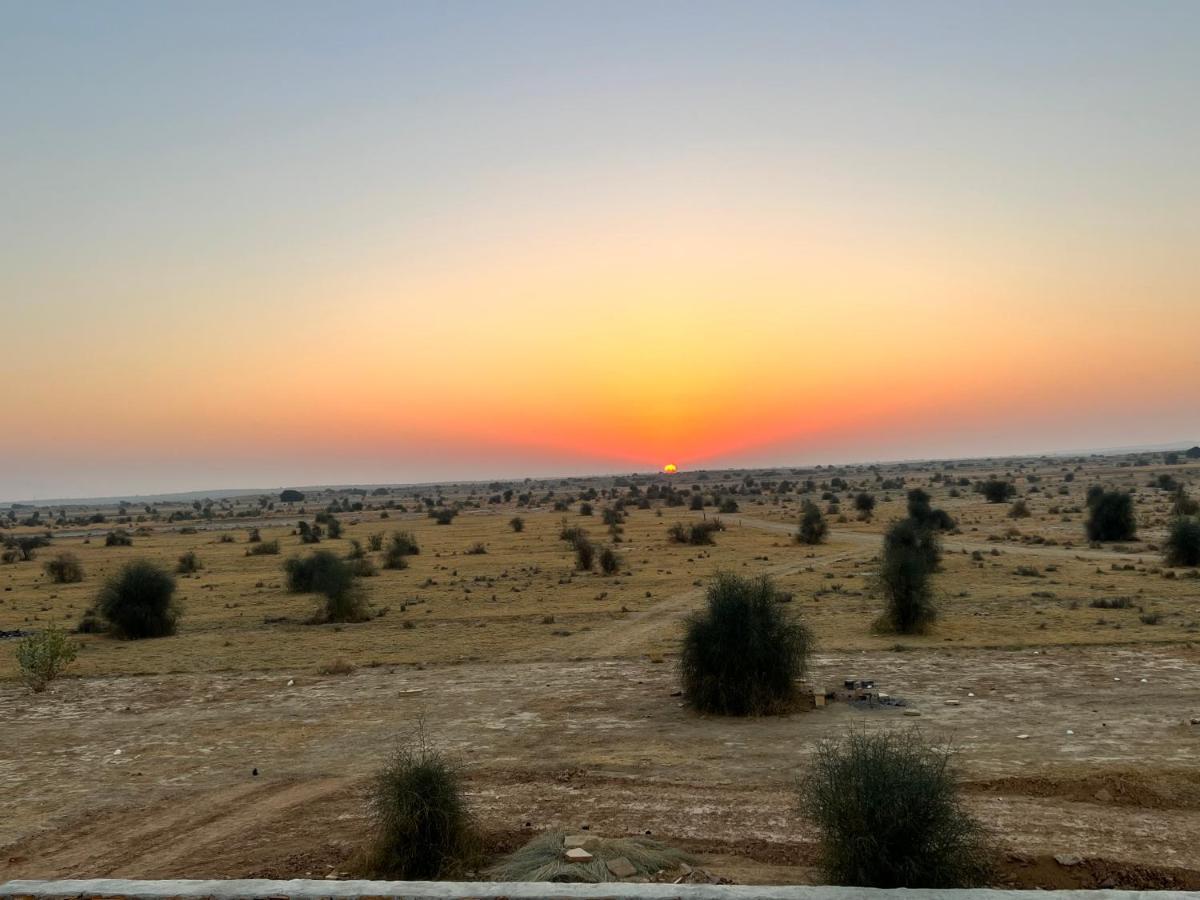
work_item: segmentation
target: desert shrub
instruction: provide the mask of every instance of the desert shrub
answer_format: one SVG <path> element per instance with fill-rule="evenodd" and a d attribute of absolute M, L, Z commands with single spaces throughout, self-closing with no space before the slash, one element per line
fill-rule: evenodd
<path fill-rule="evenodd" d="M 280 551 L 279 540 L 264 541 L 260 541 L 247 548 L 246 555 L 254 556 L 259 555 L 277 555 Z"/>
<path fill-rule="evenodd" d="M 54 558 L 45 562 L 44 570 L 54 583 L 64 584 L 81 582 L 84 577 L 84 570 L 79 560 L 73 553 L 64 552 L 59 554 Z"/>
<path fill-rule="evenodd" d="M 52 627 L 39 633 L 26 637 L 17 644 L 15 653 L 22 679 L 35 692 L 40 692 L 76 658 L 78 648 L 60 628 Z"/>
<path fill-rule="evenodd" d="M 621 559 L 610 547 L 604 547 L 599 554 L 599 563 L 601 571 L 606 575 L 613 575 L 619 571 L 621 564 Z"/>
<path fill-rule="evenodd" d="M 726 497 L 721 500 L 718 509 L 718 511 L 723 514 L 730 514 L 737 513 L 739 508 L 737 502 L 731 497 Z"/>
<path fill-rule="evenodd" d="M 693 493 L 689 505 L 690 510 L 695 511 L 701 511 L 705 508 L 705 503 L 703 495 L 699 493 Z"/>
<path fill-rule="evenodd" d="M 325 599 L 321 620 L 328 622 L 351 622 L 362 621 L 367 617 L 365 604 L 358 587 L 354 584 L 354 569 L 344 560 L 331 551 L 319 550 L 304 558 L 294 557 L 286 561 L 284 566 L 288 591 L 294 593 L 314 593 L 323 595 Z"/>
<path fill-rule="evenodd" d="M 815 503 L 805 500 L 802 506 L 802 512 L 796 538 L 799 543 L 814 545 L 822 543 L 826 538 L 828 531 L 828 526 L 822 513 Z"/>
<path fill-rule="evenodd" d="M 1130 597 L 1115 597 L 1113 598 L 1095 598 L 1088 603 L 1091 608 L 1108 610 L 1129 609 L 1135 605 Z"/>
<path fill-rule="evenodd" d="M 125 529 L 116 529 L 106 534 L 105 543 L 105 547 L 120 546 L 131 546 L 133 542 L 132 537 Z"/>
<path fill-rule="evenodd" d="M 1181 487 L 1176 493 L 1173 499 L 1172 510 L 1172 514 L 1176 516 L 1193 516 L 1200 512 L 1200 503 L 1189 497 Z"/>
<path fill-rule="evenodd" d="M 907 507 L 908 517 L 923 527 L 931 529 L 950 531 L 954 529 L 956 524 L 953 518 L 943 510 L 932 508 L 930 495 L 922 489 L 918 488 L 909 491 L 907 495 Z"/>
<path fill-rule="evenodd" d="M 582 571 L 589 571 L 593 568 L 596 552 L 595 547 L 586 536 L 582 536 L 574 541 L 573 546 L 575 551 L 576 563 L 576 568 Z"/>
<path fill-rule="evenodd" d="M 175 633 L 180 611 L 174 599 L 176 585 L 174 577 L 159 564 L 144 560 L 135 560 L 123 566 L 121 570 L 106 581 L 97 598 L 95 612 L 107 625 L 107 630 L 116 636 L 129 639 L 139 639 L 167 636 Z"/>
<path fill-rule="evenodd" d="M 938 553 L 936 534 L 930 529 L 922 527 L 911 519 L 904 519 L 892 526 L 884 536 L 883 549 L 879 579 L 886 602 L 885 612 L 877 625 L 882 630 L 903 634 L 922 633 L 936 617 L 930 581 Z"/>
<path fill-rule="evenodd" d="M 360 540 L 354 539 L 350 539 L 350 548 L 345 557 L 350 560 L 356 560 L 365 558 L 367 552 Z"/>
<path fill-rule="evenodd" d="M 486 545 L 482 542 L 475 542 L 464 552 L 468 555 L 484 555 L 488 553 Z"/>
<path fill-rule="evenodd" d="M 4 556 L 5 562 L 30 561 L 35 560 L 37 549 L 51 545 L 49 537 L 44 535 L 22 535 L 6 537 L 3 542 L 6 549 Z"/>
<path fill-rule="evenodd" d="M 286 489 L 280 492 L 279 498 L 281 502 L 291 503 L 296 502 L 303 502 L 305 499 L 305 495 L 299 491 L 292 489 Z"/>
<path fill-rule="evenodd" d="M 371 533 L 367 539 L 367 546 L 370 551 L 375 552 L 380 552 L 383 548 L 384 535 L 381 533 Z"/>
<path fill-rule="evenodd" d="M 587 502 L 582 502 L 579 507 L 579 515 L 584 516 L 592 516 L 594 511 L 591 503 Z"/>
<path fill-rule="evenodd" d="M 876 505 L 876 498 L 871 494 L 867 492 L 859 492 L 855 497 L 854 501 L 856 510 L 864 515 L 868 515 L 872 514 Z"/>
<path fill-rule="evenodd" d="M 1179 517 L 1172 522 L 1164 546 L 1164 562 L 1169 566 L 1200 566 L 1200 522 L 1193 518 Z"/>
<path fill-rule="evenodd" d="M 1099 492 L 1089 491 L 1088 502 L 1089 514 L 1085 525 L 1088 538 L 1093 541 L 1120 541 L 1134 539 L 1137 529 L 1132 496 L 1126 492 L 1100 490 Z"/>
<path fill-rule="evenodd" d="M 429 745 L 422 732 L 410 743 L 400 748 L 376 778 L 371 796 L 370 809 L 374 826 L 374 836 L 366 855 L 366 868 L 370 874 L 406 880 L 436 880 L 459 874 L 474 865 L 480 857 L 481 844 L 475 822 L 466 802 L 459 769 L 446 755 Z"/>
<path fill-rule="evenodd" d="M 990 847 L 981 825 L 965 810 L 948 750 L 927 745 L 916 731 L 894 731 L 871 734 L 852 732 L 842 741 L 822 744 L 800 788 L 801 807 L 817 828 L 819 836 L 819 860 L 825 879 L 832 884 L 882 888 L 965 888 L 984 884 L 990 873 Z"/>
<path fill-rule="evenodd" d="M 407 556 L 412 555 L 418 555 L 420 551 L 419 547 L 413 535 L 406 531 L 396 531 L 392 535 L 384 557 L 383 567 L 389 569 L 400 570 L 408 567 Z"/>
<path fill-rule="evenodd" d="M 993 478 L 979 483 L 979 489 L 989 503 L 1003 503 L 1016 494 L 1016 487 L 1011 483 L 1002 479 Z"/>
<path fill-rule="evenodd" d="M 373 577 L 378 574 L 378 570 L 373 561 L 364 555 L 356 557 L 349 557 L 348 561 L 352 574 L 356 577 Z"/>
<path fill-rule="evenodd" d="M 536 836 L 526 844 L 488 869 L 485 874 L 495 882 L 602 883 L 621 881 L 608 867 L 608 861 L 623 858 L 631 864 L 637 877 L 648 878 L 666 870 L 678 869 L 681 864 L 695 862 L 694 858 L 684 852 L 644 837 L 617 838 L 589 837 L 584 847 L 594 858 L 586 863 L 569 862 L 564 857 L 566 831 L 550 830 Z"/>
<path fill-rule="evenodd" d="M 1162 621 L 1163 617 L 1161 613 L 1156 611 L 1150 611 L 1139 614 L 1139 621 L 1143 624 L 1150 626 L 1159 625 Z"/>
<path fill-rule="evenodd" d="M 716 532 L 723 531 L 725 526 L 719 520 L 715 519 L 688 524 L 676 523 L 668 529 L 669 540 L 674 543 L 693 545 L 710 545 L 714 543 L 713 536 Z"/>
<path fill-rule="evenodd" d="M 259 528 L 253 526 L 248 533 L 247 542 L 253 544 L 261 542 L 261 536 Z"/>
<path fill-rule="evenodd" d="M 202 564 L 197 555 L 194 551 L 187 551 L 178 558 L 176 572 L 180 574 L 191 574 L 197 572 L 202 568 Z"/>
<path fill-rule="evenodd" d="M 429 516 L 433 518 L 438 525 L 450 525 L 457 515 L 457 510 L 450 507 L 444 507 L 435 510 L 431 510 Z"/>
<path fill-rule="evenodd" d="M 1024 498 L 1018 498 L 1011 506 L 1007 514 L 1011 518 L 1025 518 L 1032 515 Z"/>
<path fill-rule="evenodd" d="M 300 521 L 298 524 L 298 531 L 302 544 L 308 544 L 319 543 L 322 535 L 322 530 L 320 526 L 316 524 L 311 525 L 305 521 Z"/>
<path fill-rule="evenodd" d="M 342 523 L 335 517 L 331 515 L 326 522 L 326 531 L 330 539 L 340 539 L 343 529 Z"/>
<path fill-rule="evenodd" d="M 794 700 L 795 680 L 804 675 L 813 641 L 810 631 L 798 620 L 787 614 L 778 589 L 768 577 L 749 579 L 729 573 L 719 573 L 707 590 L 706 607 L 686 620 L 680 663 L 684 698 L 699 711 L 728 715 L 763 715 L 786 711 Z"/>
<path fill-rule="evenodd" d="M 524 531 L 525 521 L 521 516 L 515 516 L 509 521 L 509 525 L 513 532 L 518 533 Z"/>

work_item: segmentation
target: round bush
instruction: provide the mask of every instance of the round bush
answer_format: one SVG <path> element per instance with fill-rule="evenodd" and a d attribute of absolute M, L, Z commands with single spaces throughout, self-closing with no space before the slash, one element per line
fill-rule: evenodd
<path fill-rule="evenodd" d="M 1164 548 L 1164 561 L 1169 566 L 1182 566 L 1195 567 L 1200 566 L 1200 522 L 1193 518 L 1179 517 L 1172 524 Z"/>
<path fill-rule="evenodd" d="M 135 560 L 125 565 L 118 573 L 107 580 L 97 597 L 96 612 L 107 624 L 109 632 L 120 638 L 138 639 L 168 636 L 175 632 L 180 612 L 174 598 L 176 583 L 174 577 L 162 566 L 146 560 Z"/>
<path fill-rule="evenodd" d="M 443 753 L 429 747 L 422 736 L 410 745 L 400 749 L 376 779 L 370 805 L 376 834 L 367 854 L 366 868 L 372 875 L 384 875 L 403 880 L 437 880 L 457 874 L 479 859 L 480 843 L 473 819 L 464 799 L 459 772 Z"/>
<path fill-rule="evenodd" d="M 926 745 L 916 731 L 869 734 L 853 732 L 842 741 L 819 746 L 812 768 L 800 786 L 802 809 L 818 828 L 820 865 L 830 884 L 885 888 L 961 888 L 982 885 L 989 876 L 991 852 L 980 824 L 963 808 L 947 751 Z"/>
<path fill-rule="evenodd" d="M 287 588 L 291 593 L 315 593 L 325 595 L 323 622 L 350 622 L 363 621 L 367 616 L 365 604 L 355 581 L 354 567 L 331 551 L 320 550 L 305 558 L 290 558 L 285 564 Z"/>
<path fill-rule="evenodd" d="M 84 577 L 84 570 L 79 560 L 74 554 L 67 552 L 59 553 L 54 559 L 46 561 L 44 565 L 45 570 L 54 583 L 76 583 L 82 581 Z"/>
<path fill-rule="evenodd" d="M 809 545 L 815 545 L 823 542 L 828 532 L 828 526 L 821 511 L 813 502 L 805 500 L 803 504 L 803 510 L 796 538 L 798 542 Z"/>
<path fill-rule="evenodd" d="M 684 696 L 688 703 L 700 711 L 736 716 L 773 714 L 786 711 L 794 700 L 795 680 L 804 675 L 813 641 L 808 628 L 785 612 L 783 595 L 767 577 L 751 579 L 720 572 L 707 590 L 707 608 L 687 619 L 681 655 L 681 671 Z"/>
<path fill-rule="evenodd" d="M 1136 535 L 1137 529 L 1132 496 L 1127 492 L 1098 490 L 1094 488 L 1089 491 L 1088 498 L 1089 516 L 1086 523 L 1086 532 L 1090 541 L 1117 541 L 1132 540 Z"/>

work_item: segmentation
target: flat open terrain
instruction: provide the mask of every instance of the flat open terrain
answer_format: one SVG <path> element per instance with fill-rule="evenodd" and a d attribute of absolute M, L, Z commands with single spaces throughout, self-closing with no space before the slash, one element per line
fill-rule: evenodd
<path fill-rule="evenodd" d="M 0 565 L 0 630 L 74 626 L 106 576 L 134 557 L 173 562 L 193 550 L 204 568 L 178 580 L 184 614 L 176 637 L 134 642 L 81 634 L 79 658 L 67 675 L 36 696 L 20 683 L 8 640 L 0 642 L 0 877 L 301 875 L 351 871 L 353 853 L 366 834 L 365 796 L 372 774 L 417 721 L 464 762 L 472 800 L 497 850 L 549 825 L 589 826 L 600 834 L 652 834 L 700 853 L 708 870 L 737 881 L 814 881 L 812 830 L 794 805 L 792 786 L 818 741 L 854 728 L 913 727 L 954 744 L 970 801 L 1006 853 L 1002 878 L 1023 885 L 1200 886 L 1200 647 L 1200 577 L 1160 563 L 1173 494 L 1149 484 L 1165 472 L 1200 497 L 1200 464 L 1164 466 L 1159 459 L 1087 458 L 673 476 L 673 488 L 737 501 L 713 547 L 682 546 L 667 541 L 669 525 L 717 514 L 653 500 L 642 510 L 613 478 L 514 484 L 508 501 L 486 486 L 444 486 L 442 503 L 464 507 L 452 524 L 441 526 L 416 509 L 433 488 L 335 492 L 260 509 L 256 498 L 223 501 L 194 519 L 166 520 L 182 506 L 127 509 L 133 546 L 105 547 L 119 509 L 42 511 L 40 523 L 0 526 L 9 535 L 51 533 L 35 560 Z M 718 569 L 774 576 L 820 642 L 811 682 L 822 687 L 865 676 L 921 714 L 843 704 L 783 717 L 731 721 L 697 715 L 680 704 L 675 666 L 682 617 L 702 605 L 705 582 Z M 364 506 L 336 514 L 345 533 L 318 546 L 344 553 L 373 533 L 410 530 L 422 548 L 407 568 L 361 579 L 375 617 L 358 625 L 311 625 L 316 598 L 284 591 L 281 562 L 308 550 L 294 533 L 297 521 L 344 499 Z M 906 489 L 922 486 L 959 524 L 944 540 L 939 623 L 928 635 L 900 638 L 871 631 L 882 604 L 872 582 L 883 529 L 904 514 Z M 1095 483 L 1135 490 L 1140 539 L 1122 546 L 1089 546 L 1083 531 L 1085 491 Z M 564 518 L 601 542 L 609 537 L 600 515 L 614 489 L 627 500 L 618 574 L 579 573 L 559 531 Z M 831 512 L 829 541 L 811 548 L 791 540 L 804 498 Z M 991 475 L 1010 478 L 1032 514 L 1011 519 L 1009 503 L 989 504 L 969 485 Z M 80 584 L 51 584 L 41 564 L 66 549 L 78 556 L 87 575 Z M 282 544 L 279 556 L 246 556 L 250 525 Z M 852 498 L 861 489 L 877 496 L 874 516 L 860 522 Z M 1128 609 L 1094 609 L 1092 601 L 1129 597 Z M 597 490 L 592 517 L 579 515 L 579 496 Z M 356 668 L 348 674 L 320 674 L 338 659 Z M 1054 863 L 1053 854 L 1081 857 L 1079 866 Z M 96 513 L 107 521 L 84 525 L 75 519 Z"/>

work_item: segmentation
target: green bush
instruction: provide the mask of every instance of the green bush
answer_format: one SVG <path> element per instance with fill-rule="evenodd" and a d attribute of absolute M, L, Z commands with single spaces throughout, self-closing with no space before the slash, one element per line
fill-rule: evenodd
<path fill-rule="evenodd" d="M 582 571 L 589 571 L 593 568 L 596 552 L 595 547 L 586 536 L 581 536 L 575 540 L 573 544 L 576 558 L 576 568 Z"/>
<path fill-rule="evenodd" d="M 420 554 L 420 549 L 413 535 L 406 531 L 396 531 L 392 535 L 386 551 L 383 564 L 384 568 L 396 570 L 404 569 L 408 567 L 407 556 Z"/>
<path fill-rule="evenodd" d="M 804 675 L 813 641 L 810 631 L 799 621 L 786 613 L 782 594 L 768 577 L 751 579 L 720 572 L 707 590 L 706 609 L 687 618 L 681 654 L 681 672 L 684 697 L 689 704 L 700 711 L 735 716 L 772 714 L 787 711 L 795 698 L 795 680 Z"/>
<path fill-rule="evenodd" d="M 802 513 L 796 537 L 797 542 L 809 545 L 817 545 L 824 541 L 828 533 L 828 525 L 823 515 L 817 505 L 811 501 L 805 500 L 802 505 Z"/>
<path fill-rule="evenodd" d="M 1167 566 L 1184 566 L 1193 567 L 1200 566 L 1200 522 L 1193 518 L 1179 517 L 1172 522 L 1164 547 L 1164 560 Z"/>
<path fill-rule="evenodd" d="M 1089 515 L 1085 525 L 1088 538 L 1093 541 L 1119 541 L 1132 540 L 1136 535 L 1137 528 L 1132 497 L 1129 493 L 1118 491 L 1096 490 L 1089 490 L 1088 501 Z"/>
<path fill-rule="evenodd" d="M 42 692 L 52 680 L 75 660 L 77 653 L 77 646 L 67 638 L 66 634 L 59 628 L 51 627 L 41 632 L 27 637 L 17 644 L 15 652 L 22 679 L 35 692 Z"/>
<path fill-rule="evenodd" d="M 78 559 L 74 554 L 67 552 L 59 553 L 55 558 L 45 562 L 44 569 L 54 583 L 64 584 L 81 582 L 84 577 L 84 570 Z"/>
<path fill-rule="evenodd" d="M 881 888 L 964 888 L 985 885 L 990 873 L 991 850 L 982 827 L 964 808 L 947 750 L 926 745 L 915 731 L 868 734 L 853 732 L 840 742 L 822 744 L 810 769 L 800 786 L 801 808 L 817 827 L 819 838 L 819 861 L 825 880 L 832 884 Z"/>
<path fill-rule="evenodd" d="M 250 556 L 263 555 L 278 555 L 280 551 L 279 540 L 274 540 L 257 542 L 247 548 L 246 555 Z"/>
<path fill-rule="evenodd" d="M 106 534 L 105 543 L 105 547 L 120 546 L 131 546 L 133 542 L 132 537 L 128 532 L 123 529 L 116 529 Z"/>
<path fill-rule="evenodd" d="M 518 533 L 524 531 L 525 521 L 521 516 L 515 516 L 509 521 L 509 525 L 513 532 Z"/>
<path fill-rule="evenodd" d="M 876 498 L 871 494 L 867 492 L 859 492 L 855 497 L 854 501 L 856 510 L 861 513 L 868 516 L 872 514 L 876 505 Z"/>
<path fill-rule="evenodd" d="M 325 600 L 321 620 L 328 622 L 357 622 L 367 619 L 365 603 L 354 580 L 354 570 L 348 563 L 331 551 L 319 550 L 304 558 L 294 557 L 285 562 L 287 590 L 293 593 L 312 593 L 324 595 Z"/>
<path fill-rule="evenodd" d="M 415 741 L 399 749 L 375 781 L 370 807 L 374 825 L 374 837 L 366 855 L 366 868 L 371 875 L 406 880 L 437 880 L 459 875 L 475 865 L 481 857 L 481 843 L 476 825 L 465 799 L 459 769 L 443 753 L 430 747 L 422 732 Z"/>
<path fill-rule="evenodd" d="M 907 507 L 908 517 L 923 527 L 931 529 L 948 531 L 953 530 L 956 526 L 954 519 L 943 510 L 932 508 L 930 495 L 924 490 L 918 488 L 909 491 L 907 495 Z"/>
<path fill-rule="evenodd" d="M 429 516 L 435 520 L 436 524 L 441 525 L 450 525 L 457 515 L 457 509 L 448 507 L 431 510 Z"/>
<path fill-rule="evenodd" d="M 896 523 L 885 533 L 879 578 L 886 602 L 885 614 L 877 624 L 881 630 L 904 634 L 923 633 L 936 617 L 936 609 L 933 601 L 930 579 L 940 553 L 935 532 L 920 525 L 911 519 L 905 519 Z"/>
<path fill-rule="evenodd" d="M 718 519 L 714 519 L 689 524 L 676 523 L 667 530 L 670 542 L 697 546 L 714 544 L 713 535 L 718 532 L 724 530 L 724 525 Z"/>
<path fill-rule="evenodd" d="M 1003 503 L 1015 495 L 1016 489 L 1013 484 L 1005 480 L 992 478 L 980 483 L 979 489 L 989 503 Z"/>
<path fill-rule="evenodd" d="M 175 633 L 180 613 L 174 598 L 176 585 L 174 577 L 162 566 L 146 560 L 136 560 L 127 564 L 116 574 L 106 581 L 97 598 L 95 614 L 107 624 L 107 630 L 115 636 L 130 639 L 140 639 L 167 636 Z"/>
<path fill-rule="evenodd" d="M 179 557 L 176 568 L 176 572 L 180 574 L 191 574 L 197 572 L 202 568 L 202 564 L 197 555 L 194 551 L 187 551 Z"/>
<path fill-rule="evenodd" d="M 621 564 L 621 560 L 617 553 L 607 546 L 601 550 L 599 557 L 600 570 L 606 575 L 611 575 L 615 574 L 619 571 Z"/>

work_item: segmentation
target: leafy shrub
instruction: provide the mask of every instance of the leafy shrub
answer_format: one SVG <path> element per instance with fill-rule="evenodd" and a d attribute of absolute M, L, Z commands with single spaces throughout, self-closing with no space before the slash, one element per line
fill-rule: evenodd
<path fill-rule="evenodd" d="M 303 502 L 305 499 L 305 495 L 299 491 L 292 489 L 286 489 L 280 492 L 279 498 L 281 502 L 291 503 L 294 502 Z"/>
<path fill-rule="evenodd" d="M 713 535 L 717 532 L 724 530 L 724 525 L 718 519 L 714 519 L 689 524 L 676 523 L 668 529 L 669 540 L 674 543 L 693 545 L 710 545 L 714 544 Z"/>
<path fill-rule="evenodd" d="M 314 593 L 323 595 L 325 599 L 322 620 L 328 622 L 357 622 L 367 619 L 365 603 L 354 581 L 354 571 L 348 563 L 331 551 L 319 550 L 304 558 L 294 557 L 285 562 L 285 572 L 288 591 L 294 593 Z"/>
<path fill-rule="evenodd" d="M 587 502 L 582 502 L 579 507 L 579 515 L 584 516 L 593 516 L 593 507 L 591 503 Z"/>
<path fill-rule="evenodd" d="M 468 555 L 483 555 L 487 554 L 487 546 L 482 542 L 475 542 L 464 552 Z"/>
<path fill-rule="evenodd" d="M 621 559 L 610 547 L 604 547 L 599 554 L 599 562 L 601 571 L 606 575 L 613 575 L 619 571 L 621 564 Z"/>
<path fill-rule="evenodd" d="M 259 528 L 254 527 L 249 529 L 247 540 L 247 542 L 253 544 L 261 542 L 261 536 Z"/>
<path fill-rule="evenodd" d="M 326 522 L 326 531 L 330 539 L 340 539 L 343 529 L 342 523 L 335 517 L 331 515 Z"/>
<path fill-rule="evenodd" d="M 84 570 L 79 560 L 74 554 L 67 552 L 59 553 L 55 558 L 45 562 L 44 569 L 54 583 L 64 584 L 81 582 L 84 577 Z"/>
<path fill-rule="evenodd" d="M 979 490 L 989 503 L 1003 503 L 1016 494 L 1016 487 L 1006 480 L 993 478 L 979 483 Z"/>
<path fill-rule="evenodd" d="M 876 498 L 871 494 L 867 492 L 859 492 L 855 497 L 854 501 L 856 510 L 864 515 L 868 515 L 872 514 L 876 505 Z"/>
<path fill-rule="evenodd" d="M 1086 524 L 1086 532 L 1090 541 L 1120 541 L 1134 539 L 1137 529 L 1132 496 L 1122 491 L 1107 491 L 1102 489 L 1089 491 L 1088 500 L 1089 515 Z"/>
<path fill-rule="evenodd" d="M 435 510 L 431 510 L 429 516 L 433 518 L 438 525 L 450 525 L 457 515 L 457 510 L 450 507 L 444 507 Z"/>
<path fill-rule="evenodd" d="M 51 627 L 39 633 L 24 638 L 16 647 L 15 653 L 22 679 L 35 692 L 42 692 L 52 680 L 75 660 L 78 650 L 77 646 L 67 638 L 66 634 L 59 628 Z"/>
<path fill-rule="evenodd" d="M 729 573 L 719 573 L 707 590 L 706 609 L 687 618 L 680 661 L 684 698 L 699 711 L 738 716 L 771 714 L 786 711 L 794 700 L 795 680 L 804 675 L 813 641 L 810 632 L 802 623 L 786 614 L 779 590 L 769 578 L 748 579 Z"/>
<path fill-rule="evenodd" d="M 936 533 L 909 518 L 896 523 L 885 533 L 879 579 L 886 601 L 885 613 L 877 625 L 883 630 L 903 634 L 922 633 L 936 617 L 930 582 L 930 577 L 939 555 Z"/>
<path fill-rule="evenodd" d="M 1178 517 L 1172 523 L 1164 547 L 1164 560 L 1167 566 L 1186 566 L 1193 567 L 1200 566 L 1200 522 L 1192 518 Z"/>
<path fill-rule="evenodd" d="M 146 560 L 136 560 L 127 564 L 116 574 L 106 581 L 97 598 L 95 612 L 107 625 L 107 630 L 116 636 L 129 639 L 139 639 L 167 636 L 175 633 L 180 611 L 174 599 L 176 585 L 174 577 L 162 566 Z"/>
<path fill-rule="evenodd" d="M 277 555 L 280 551 L 279 540 L 264 541 L 260 541 L 247 548 L 246 555 L 250 556 L 265 555 Z"/>
<path fill-rule="evenodd" d="M 1024 498 L 1018 498 L 1011 506 L 1007 514 L 1009 518 L 1025 518 L 1032 515 Z"/>
<path fill-rule="evenodd" d="M 918 488 L 909 491 L 907 497 L 907 507 L 908 517 L 921 526 L 930 529 L 950 531 L 954 529 L 956 524 L 953 518 L 943 510 L 932 508 L 930 495 L 922 489 Z"/>
<path fill-rule="evenodd" d="M 1115 597 L 1113 598 L 1097 598 L 1090 601 L 1088 605 L 1092 608 L 1108 610 L 1129 609 L 1135 605 L 1130 597 Z"/>
<path fill-rule="evenodd" d="M 133 542 L 132 537 L 125 529 L 116 529 L 106 534 L 105 543 L 105 547 L 120 546 L 131 546 Z"/>
<path fill-rule="evenodd" d="M 926 745 L 915 730 L 872 734 L 853 732 L 842 741 L 820 745 L 810 771 L 800 784 L 801 807 L 818 828 L 820 863 L 825 879 L 832 884 L 882 888 L 965 888 L 984 884 L 990 873 L 990 849 L 982 826 L 965 810 L 947 750 Z"/>
<path fill-rule="evenodd" d="M 524 531 L 525 521 L 521 516 L 515 516 L 509 521 L 509 525 L 513 532 L 518 533 Z"/>
<path fill-rule="evenodd" d="M 822 513 L 815 503 L 805 499 L 802 505 L 802 512 L 796 539 L 800 543 L 810 545 L 817 545 L 824 541 L 828 532 L 828 526 Z"/>
<path fill-rule="evenodd" d="M 721 500 L 718 509 L 721 514 L 730 514 L 737 513 L 739 508 L 737 502 L 731 497 L 726 497 Z"/>
<path fill-rule="evenodd" d="M 1189 497 L 1181 487 L 1176 493 L 1173 499 L 1172 514 L 1176 516 L 1193 516 L 1200 512 L 1200 503 Z"/>
<path fill-rule="evenodd" d="M 197 572 L 202 568 L 202 564 L 197 555 L 194 551 L 187 551 L 179 557 L 176 568 L 176 572 L 180 574 L 191 574 Z"/>
<path fill-rule="evenodd" d="M 383 548 L 384 535 L 381 533 L 371 533 L 367 539 L 367 545 L 369 550 L 373 552 L 380 552 Z"/>
<path fill-rule="evenodd" d="M 593 568 L 596 552 L 595 547 L 586 536 L 581 536 L 574 541 L 573 546 L 575 551 L 576 561 L 576 568 L 582 571 L 589 571 Z"/>
<path fill-rule="evenodd" d="M 460 874 L 477 862 L 480 856 L 481 844 L 475 822 L 465 800 L 459 769 L 444 754 L 429 746 L 422 731 L 415 740 L 398 750 L 375 780 L 370 809 L 374 823 L 374 837 L 366 856 L 366 869 L 373 875 L 383 875 L 404 880 L 436 880 Z"/>
<path fill-rule="evenodd" d="M 399 570 L 407 568 L 408 564 L 406 557 L 410 555 L 418 555 L 420 551 L 419 547 L 413 535 L 406 531 L 396 531 L 392 535 L 384 557 L 383 567 L 388 569 Z"/>

